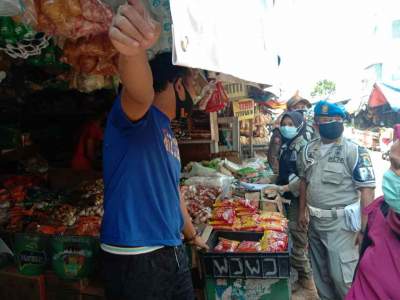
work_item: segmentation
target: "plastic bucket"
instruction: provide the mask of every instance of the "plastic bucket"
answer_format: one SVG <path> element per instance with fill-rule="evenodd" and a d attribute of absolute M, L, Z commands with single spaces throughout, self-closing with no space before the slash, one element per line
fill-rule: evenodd
<path fill-rule="evenodd" d="M 96 240 L 91 237 L 69 236 L 58 237 L 56 236 L 51 238 L 52 260 L 52 266 L 55 273 L 63 279 L 70 279 L 72 280 L 86 278 L 92 273 L 94 266 L 94 262 L 98 248 L 98 244 Z"/>
<path fill-rule="evenodd" d="M 45 236 L 32 234 L 20 233 L 15 234 L 15 250 L 17 263 L 19 271 L 23 274 L 33 276 L 42 274 L 45 270 L 48 259 L 46 251 L 47 245 L 47 239 Z"/>

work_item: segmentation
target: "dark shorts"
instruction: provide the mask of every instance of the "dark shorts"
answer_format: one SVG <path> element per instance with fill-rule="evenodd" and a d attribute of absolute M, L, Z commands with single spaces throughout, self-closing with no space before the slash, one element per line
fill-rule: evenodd
<path fill-rule="evenodd" d="M 142 300 L 153 299 L 194 300 L 194 295 L 192 281 L 186 252 L 183 246 L 177 247 L 165 247 L 150 253 L 137 255 L 118 255 L 112 254 L 102 251 L 103 276 L 106 298 L 110 300 Z"/>

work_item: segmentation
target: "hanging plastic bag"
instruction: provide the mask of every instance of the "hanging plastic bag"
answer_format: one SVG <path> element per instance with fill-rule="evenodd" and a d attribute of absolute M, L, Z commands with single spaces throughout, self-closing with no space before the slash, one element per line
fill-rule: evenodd
<path fill-rule="evenodd" d="M 229 99 L 225 91 L 221 82 L 216 82 L 214 91 L 210 96 L 208 99 L 202 100 L 202 103 L 200 103 L 200 107 L 205 107 L 204 111 L 209 112 L 216 112 L 224 108 L 227 104 L 229 100 Z"/>
<path fill-rule="evenodd" d="M 15 16 L 19 15 L 23 13 L 25 8 L 24 4 L 22 0 L 1 0 L 0 3 L 0 16 Z"/>
<path fill-rule="evenodd" d="M 38 15 L 38 28 L 42 31 L 54 35 L 59 35 L 70 38 L 77 39 L 84 36 L 93 36 L 98 34 L 107 32 L 112 20 L 112 12 L 110 8 L 99 0 L 37 0 L 39 4 Z"/>
<path fill-rule="evenodd" d="M 14 20 L 30 26 L 36 30 L 38 22 L 37 9 L 35 1 L 36 0 L 25 0 L 25 8 L 24 13 L 20 16 L 14 17 Z"/>
<path fill-rule="evenodd" d="M 77 40 L 67 40 L 64 46 L 62 61 L 72 66 L 77 72 L 87 74 L 111 76 L 117 74 L 117 61 L 118 53 L 112 45 L 107 34 L 101 34 L 88 38 L 81 38 Z"/>

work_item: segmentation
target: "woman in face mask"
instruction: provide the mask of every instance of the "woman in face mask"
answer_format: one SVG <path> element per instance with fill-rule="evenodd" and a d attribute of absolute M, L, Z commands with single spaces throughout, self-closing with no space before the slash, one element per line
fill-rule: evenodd
<path fill-rule="evenodd" d="M 384 299 L 400 299 L 400 141 L 398 141 L 392 146 L 390 155 L 391 167 L 384 175 L 382 185 L 384 196 L 377 199 L 369 206 L 366 209 L 365 213 L 368 214 L 368 224 L 361 248 L 360 261 L 353 285 L 345 300 Z"/>
<path fill-rule="evenodd" d="M 289 222 L 289 228 L 293 243 L 293 249 L 291 257 L 291 264 L 297 270 L 299 277 L 294 289 L 298 288 L 301 286 L 308 291 L 307 299 L 317 299 L 317 292 L 312 277 L 311 269 L 307 253 L 307 231 L 300 229 L 297 222 L 298 214 L 299 179 L 297 169 L 297 158 L 307 142 L 303 135 L 306 128 L 306 123 L 302 114 L 294 111 L 285 113 L 282 117 L 279 129 L 282 137 L 282 143 L 281 152 L 279 160 L 279 175 L 276 183 L 281 194 L 287 199 L 291 199 L 291 204 L 287 207 Z"/>
<path fill-rule="evenodd" d="M 306 125 L 303 116 L 298 112 L 292 111 L 294 112 L 286 112 L 282 117 L 279 129 L 282 137 L 282 143 L 280 156 L 279 161 L 279 174 L 277 184 L 283 186 L 284 192 L 289 192 L 288 183 L 289 185 L 290 178 L 293 174 L 297 174 L 297 166 L 296 168 L 297 157 L 300 151 L 306 142 L 303 136 L 303 132 Z"/>

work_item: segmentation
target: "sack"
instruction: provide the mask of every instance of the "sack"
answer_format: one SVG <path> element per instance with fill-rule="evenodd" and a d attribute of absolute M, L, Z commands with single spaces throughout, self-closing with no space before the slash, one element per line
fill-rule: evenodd
<path fill-rule="evenodd" d="M 361 212 L 360 203 L 359 201 L 355 203 L 350 205 L 349 205 L 344 208 L 346 228 L 350 231 L 357 232 L 361 230 Z"/>
<path fill-rule="evenodd" d="M 0 16 L 16 16 L 21 14 L 24 12 L 25 6 L 22 0 L 1 0 L 0 3 Z"/>

